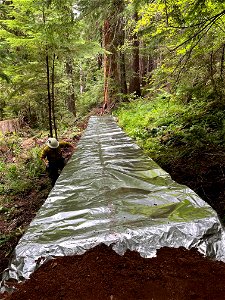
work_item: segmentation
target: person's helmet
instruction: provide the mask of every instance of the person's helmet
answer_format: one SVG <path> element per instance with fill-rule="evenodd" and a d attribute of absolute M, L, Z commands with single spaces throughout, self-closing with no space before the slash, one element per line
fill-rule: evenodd
<path fill-rule="evenodd" d="M 59 146 L 59 142 L 54 138 L 48 138 L 47 142 L 45 143 L 51 148 L 57 148 Z"/>

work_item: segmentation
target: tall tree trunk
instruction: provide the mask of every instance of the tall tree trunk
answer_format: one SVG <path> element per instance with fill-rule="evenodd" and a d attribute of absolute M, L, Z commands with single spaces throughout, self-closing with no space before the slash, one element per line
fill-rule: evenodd
<path fill-rule="evenodd" d="M 108 106 L 109 102 L 109 82 L 111 73 L 110 66 L 110 61 L 109 54 L 105 52 L 104 55 L 103 63 L 104 71 L 104 105 L 105 107 Z M 104 21 L 103 34 L 103 46 L 106 51 L 109 51 L 111 39 L 110 36 L 110 25 L 108 20 L 106 20 Z"/>
<path fill-rule="evenodd" d="M 139 67 L 139 41 L 137 33 L 136 32 L 133 36 L 133 43 L 132 64 L 131 69 L 132 67 L 132 73 L 129 86 L 129 93 L 133 93 L 137 96 L 141 96 L 140 82 Z M 138 15 L 137 10 L 134 14 L 134 20 L 137 21 L 138 21 Z"/>
<path fill-rule="evenodd" d="M 217 88 L 216 83 L 214 77 L 214 70 L 213 66 L 214 60 L 213 54 L 214 56 L 213 50 L 210 54 L 210 60 L 209 69 L 211 82 L 214 92 L 218 93 L 217 92 Z"/>
<path fill-rule="evenodd" d="M 154 69 L 154 62 L 153 58 L 149 55 L 142 54 L 144 55 L 140 56 L 140 65 L 139 63 L 140 69 L 140 76 L 141 86 L 143 86 L 143 87 L 148 83 L 152 76 L 152 72 Z"/>
<path fill-rule="evenodd" d="M 98 54 L 97 57 L 97 61 L 98 69 L 101 70 L 103 66 L 104 55 L 100 54 Z M 104 26 L 102 28 L 101 26 L 99 30 L 100 36 L 99 44 L 101 45 L 101 49 L 102 48 L 104 47 L 103 43 L 104 45 L 103 36 L 103 32 Z"/>
<path fill-rule="evenodd" d="M 121 52 L 120 55 L 120 77 L 121 89 L 121 93 L 126 95 L 128 91 L 127 87 L 126 76 L 126 67 L 125 58 L 125 54 Z"/>
<path fill-rule="evenodd" d="M 121 49 L 122 46 L 124 46 L 125 38 L 124 23 L 125 25 L 124 19 L 121 15 L 118 20 L 118 38 L 120 50 L 119 53 L 119 67 L 120 85 L 121 88 L 120 91 L 122 94 L 127 94 L 127 89 L 126 72 L 126 68 L 125 55 L 123 51 Z M 123 10 L 123 7 L 121 7 L 121 10 Z M 123 1 L 122 4 L 123 6 Z"/>
<path fill-rule="evenodd" d="M 225 44 L 223 44 L 222 47 L 222 52 L 220 66 L 220 76 L 221 80 L 223 80 L 224 66 L 224 62 L 225 48 Z"/>
<path fill-rule="evenodd" d="M 151 78 L 151 74 L 152 72 L 155 68 L 155 63 L 154 58 L 150 55 L 148 55 L 147 64 L 147 72 L 149 77 Z"/>
<path fill-rule="evenodd" d="M 73 64 L 72 59 L 68 59 L 66 63 L 66 72 L 68 77 L 70 81 L 70 83 L 68 89 L 69 94 L 67 98 L 67 106 L 69 111 L 76 117 L 76 105 L 75 88 L 74 84 L 73 69 Z"/>
<path fill-rule="evenodd" d="M 52 67 L 52 95 L 51 93 L 52 97 L 52 109 L 53 123 L 54 127 L 55 137 L 57 140 L 57 126 L 56 122 L 55 105 L 55 56 L 56 58 L 55 54 L 53 54 Z"/>
<path fill-rule="evenodd" d="M 53 136 L 52 119 L 52 104 L 51 99 L 50 82 L 50 78 L 49 61 L 49 57 L 47 53 L 46 58 L 46 69 L 47 81 L 47 85 L 48 101 L 48 112 L 49 132 L 51 138 Z"/>
<path fill-rule="evenodd" d="M 147 81 L 148 65 L 148 55 L 146 55 L 145 50 L 145 45 L 143 41 L 144 40 L 140 40 L 140 44 L 139 46 L 142 53 L 139 56 L 139 66 L 140 82 L 142 87 L 144 87 L 146 85 Z"/>
<path fill-rule="evenodd" d="M 49 133 L 50 137 L 53 137 L 52 117 L 52 101 L 51 97 L 50 82 L 50 71 L 49 62 L 48 47 L 46 46 L 46 67 L 47 85 L 48 103 L 48 117 L 49 129 Z M 46 18 L 44 8 L 42 12 L 43 22 L 45 26 L 46 20 Z"/>
<path fill-rule="evenodd" d="M 98 54 L 97 57 L 97 61 L 98 69 L 101 70 L 102 69 L 103 61 L 103 55 L 102 54 Z"/>
<path fill-rule="evenodd" d="M 86 85 L 84 72 L 82 68 L 82 66 L 80 66 L 80 94 L 83 94 L 85 91 L 85 85 Z"/>

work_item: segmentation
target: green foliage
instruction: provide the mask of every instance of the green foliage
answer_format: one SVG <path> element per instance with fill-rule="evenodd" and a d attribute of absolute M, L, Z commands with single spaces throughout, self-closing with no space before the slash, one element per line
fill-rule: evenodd
<path fill-rule="evenodd" d="M 129 105 L 121 107 L 115 112 L 119 119 L 119 124 L 123 127 L 127 134 L 137 141 L 137 142 L 152 158 L 157 160 L 160 156 L 161 161 L 167 157 L 173 158 L 190 154 L 193 151 L 199 151 L 203 150 L 207 147 L 209 148 L 222 147 L 225 134 L 224 122 L 225 114 L 224 110 L 219 107 L 213 107 L 213 114 L 212 111 L 213 102 L 209 103 L 202 100 L 198 99 L 189 103 L 184 103 L 168 93 L 160 93 L 152 99 L 148 99 L 132 100 Z"/>
<path fill-rule="evenodd" d="M 24 155 L 24 151 L 21 147 L 20 142 L 20 138 L 16 138 L 14 134 L 13 139 L 10 136 L 0 140 L 0 148 L 3 153 L 0 162 L 0 195 L 14 195 L 24 193 L 28 191 L 33 188 L 33 180 L 41 176 L 45 172 L 44 167 L 42 162 L 40 158 L 40 153 L 41 149 L 38 147 L 32 148 L 25 153 Z"/>
<path fill-rule="evenodd" d="M 160 88 L 163 86 L 169 87 L 170 91 L 186 87 L 189 89 L 188 98 L 196 95 L 197 91 L 205 95 L 205 99 L 211 93 L 224 97 L 224 89 L 221 85 L 221 80 L 224 81 L 223 66 L 223 56 L 224 34 L 223 25 L 225 18 L 224 3 L 221 1 L 217 2 L 209 1 L 178 1 L 171 0 L 167 1 L 154 1 L 150 3 L 144 4 L 139 7 L 139 20 L 135 29 L 140 35 L 146 48 L 150 50 L 151 57 L 157 62 L 157 67 L 152 70 L 150 76 L 150 81 L 151 87 Z"/>
<path fill-rule="evenodd" d="M 56 57 L 55 64 L 55 79 L 54 77 L 55 91 L 54 95 L 55 101 L 55 111 L 56 119 L 60 121 L 62 109 L 68 117 L 67 100 L 73 90 L 75 97 L 75 102 L 80 92 L 79 80 L 80 72 L 80 65 L 84 62 L 94 58 L 101 50 L 99 42 L 91 38 L 87 39 L 84 33 L 88 31 L 85 22 L 73 14 L 74 1 L 70 0 L 63 1 L 63 5 L 59 0 L 45 1 L 15 0 L 12 5 L 1 5 L 5 12 L 1 14 L 1 27 L 0 31 L 1 35 L 0 48 L 0 82 L 1 88 L 0 97 L 1 101 L 0 118 L 3 119 L 12 118 L 23 115 L 31 127 L 48 128 L 48 114 L 46 80 L 46 57 L 48 54 L 50 71 L 52 73 L 53 63 L 53 57 Z M 73 68 L 70 79 L 65 66 L 67 61 L 71 61 Z M 89 68 L 88 72 L 92 73 L 92 68 Z"/>
<path fill-rule="evenodd" d="M 98 80 L 97 78 L 93 81 L 95 81 L 95 85 L 92 81 L 93 86 L 89 85 L 89 86 L 85 92 L 81 94 L 77 102 L 78 108 L 79 113 L 81 116 L 86 114 L 93 108 L 100 105 L 99 104 L 103 102 L 103 82 L 101 78 L 101 76 Z"/>
<path fill-rule="evenodd" d="M 4 244 L 10 239 L 10 235 L 7 235 L 3 234 L 2 236 L 1 234 L 0 241 L 0 246 Z"/>
<path fill-rule="evenodd" d="M 38 147 L 33 147 L 35 148 L 31 148 L 28 153 L 28 157 L 26 163 L 25 162 L 26 176 L 27 178 L 32 180 L 33 179 L 40 177 L 44 172 L 43 162 L 42 162 L 40 158 L 41 154 L 41 149 Z"/>

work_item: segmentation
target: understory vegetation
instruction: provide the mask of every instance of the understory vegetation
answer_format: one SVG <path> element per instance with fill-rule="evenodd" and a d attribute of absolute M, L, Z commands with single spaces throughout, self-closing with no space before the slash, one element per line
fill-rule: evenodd
<path fill-rule="evenodd" d="M 115 113 L 119 119 L 119 123 L 124 129 L 128 135 L 132 137 L 147 154 L 158 161 L 163 162 L 193 155 L 194 152 L 224 150 L 225 126 L 225 114 L 224 107 L 217 100 L 211 99 L 194 99 L 185 104 L 178 95 L 173 95 L 162 91 L 154 96 L 131 100 L 129 104 L 123 105 L 117 109 Z"/>
<path fill-rule="evenodd" d="M 43 147 L 48 136 L 48 131 L 31 130 L 30 127 L 28 132 L 24 131 L 11 133 L 5 134 L 7 135 L 0 134 L 0 196 L 3 199 L 12 196 L 28 194 L 35 187 L 35 181 L 38 181 L 43 175 L 47 181 L 45 166 L 40 158 Z M 59 138 L 63 139 L 65 137 L 73 142 L 75 140 L 80 136 L 81 130 L 78 126 L 74 125 L 74 120 L 65 120 L 65 123 L 62 121 L 58 129 L 59 133 Z M 1 202 L 0 204 L 0 212 L 1 210 Z"/>
<path fill-rule="evenodd" d="M 0 136 L 0 152 L 1 156 L 0 163 L 0 221 L 5 222 L 6 226 L 5 230 L 1 229 L 4 233 L 0 238 L 0 246 L 3 245 L 13 239 L 19 238 L 23 233 L 25 229 L 24 223 L 28 224 L 24 222 L 17 224 L 17 219 L 20 214 L 21 206 L 19 203 L 18 199 L 25 199 L 34 188 L 34 186 L 37 194 L 41 188 L 39 182 L 40 178 L 44 173 L 44 166 L 40 159 L 40 154 L 41 148 L 29 145 L 22 145 L 23 138 L 16 134 L 5 136 Z M 12 226 L 12 220 L 18 225 Z M 31 138 L 30 142 L 34 140 Z"/>
<path fill-rule="evenodd" d="M 18 135 L 14 134 L 9 137 L 5 137 L 0 139 L 0 149 L 2 157 L 0 163 L 0 195 L 5 195 L 10 196 L 18 194 L 26 193 L 28 190 L 33 188 L 34 180 L 40 177 L 40 175 L 44 173 L 44 166 L 40 158 L 41 148 L 36 146 L 29 149 L 24 149 L 21 144 L 22 140 Z"/>

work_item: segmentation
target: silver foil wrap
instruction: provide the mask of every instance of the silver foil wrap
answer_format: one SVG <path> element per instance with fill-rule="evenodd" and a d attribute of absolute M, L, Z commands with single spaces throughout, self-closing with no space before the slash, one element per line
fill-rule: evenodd
<path fill-rule="evenodd" d="M 76 254 L 82 254 L 87 250 L 101 243 L 108 245 L 113 244 L 113 249 L 121 255 L 128 249 L 137 251 L 144 257 L 150 257 L 155 256 L 156 250 L 164 246 L 173 247 L 178 247 L 182 246 L 188 249 L 195 247 L 203 254 L 214 259 L 225 261 L 225 242 L 223 229 L 215 211 L 187 186 L 178 184 L 172 180 L 169 174 L 162 169 L 151 159 L 144 155 L 141 149 L 128 137 L 124 133 L 111 116 L 91 117 L 87 128 L 79 143 L 76 151 L 64 169 L 51 192 L 15 249 L 11 263 L 3 274 L 2 291 L 7 289 L 6 281 L 10 279 L 22 281 L 26 279 L 44 262 L 55 256 L 66 256 Z"/>

